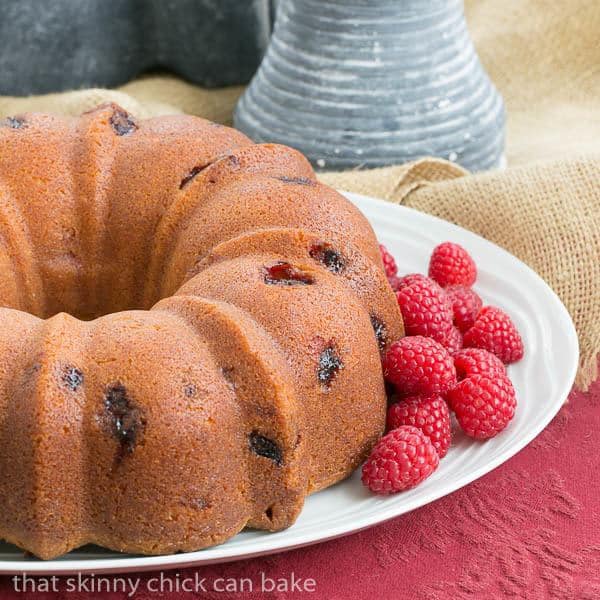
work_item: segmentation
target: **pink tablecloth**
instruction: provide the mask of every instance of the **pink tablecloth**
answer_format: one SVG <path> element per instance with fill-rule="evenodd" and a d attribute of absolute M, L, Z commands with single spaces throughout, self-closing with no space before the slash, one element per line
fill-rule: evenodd
<path fill-rule="evenodd" d="M 481 599 L 510 598 L 574 600 L 596 600 L 600 598 L 600 429 L 600 381 L 587 393 L 572 392 L 568 403 L 545 431 L 528 447 L 504 465 L 466 488 L 412 513 L 358 534 L 296 551 L 258 559 L 164 574 L 163 586 L 202 583 L 197 593 L 154 593 L 148 590 L 160 585 L 156 573 L 132 577 L 138 588 L 135 598 L 225 598 L 234 595 L 217 591 L 227 584 L 254 590 L 244 598 L 277 598 L 298 597 L 336 599 L 374 598 L 387 599 Z M 0 598 L 46 598 L 50 599 L 127 598 L 127 592 L 104 594 L 66 592 L 69 583 L 63 579 L 55 584 L 60 591 L 53 593 L 15 593 L 13 581 L 7 577 L 0 582 Z M 277 580 L 281 586 L 299 586 L 312 590 L 290 593 L 271 590 Z M 83 580 L 88 589 L 92 582 Z"/>

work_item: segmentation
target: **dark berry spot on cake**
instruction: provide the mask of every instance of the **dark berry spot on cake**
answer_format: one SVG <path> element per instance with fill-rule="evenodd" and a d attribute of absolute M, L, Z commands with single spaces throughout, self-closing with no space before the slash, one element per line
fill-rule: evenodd
<path fill-rule="evenodd" d="M 227 382 L 231 389 L 235 390 L 237 386 L 234 375 L 234 367 L 228 366 L 222 368 L 221 371 L 224 378 Z"/>
<path fill-rule="evenodd" d="M 371 322 L 379 348 L 382 350 L 384 349 L 388 341 L 388 337 L 387 328 L 384 322 L 380 318 L 373 314 L 371 314 L 370 318 Z"/>
<path fill-rule="evenodd" d="M 302 285 L 312 285 L 314 282 L 314 277 L 309 273 L 305 272 L 289 263 L 283 261 L 279 261 L 269 267 L 265 267 L 265 271 L 264 280 L 266 284 L 273 285 L 289 286 Z"/>
<path fill-rule="evenodd" d="M 5 127 L 12 129 L 20 129 L 26 127 L 26 121 L 24 117 L 8 117 L 0 122 L 0 126 Z"/>
<path fill-rule="evenodd" d="M 190 494 L 189 496 L 185 496 L 179 499 L 182 506 L 196 510 L 205 510 L 211 508 L 212 504 L 207 498 L 203 497 L 194 497 Z"/>
<path fill-rule="evenodd" d="M 277 466 L 281 466 L 283 463 L 283 459 L 281 450 L 275 442 L 266 437 L 259 434 L 259 433 L 255 431 L 250 434 L 249 441 L 250 448 L 252 452 L 259 456 L 267 458 L 273 461 Z"/>
<path fill-rule="evenodd" d="M 291 184 L 308 186 L 312 186 L 316 185 L 316 181 L 312 179 L 304 177 L 292 177 L 282 176 L 275 178 L 280 181 L 287 184 Z"/>
<path fill-rule="evenodd" d="M 132 117 L 125 111 L 121 109 L 115 109 L 110 119 L 110 124 L 115 133 L 119 136 L 124 136 L 133 133 L 138 127 Z"/>
<path fill-rule="evenodd" d="M 206 163 L 194 166 L 180 182 L 179 189 L 183 189 L 198 175 L 212 163 Z"/>
<path fill-rule="evenodd" d="M 66 387 L 72 391 L 77 391 L 78 388 L 83 384 L 84 378 L 82 371 L 75 367 L 69 365 L 64 368 L 61 376 L 62 382 Z"/>
<path fill-rule="evenodd" d="M 119 459 L 133 452 L 137 443 L 145 428 L 145 420 L 141 411 L 135 404 L 129 396 L 127 389 L 121 383 L 116 383 L 109 386 L 106 390 L 104 400 L 104 405 L 106 413 L 112 433 L 119 443 L 120 447 Z"/>
<path fill-rule="evenodd" d="M 319 356 L 317 374 L 319 382 L 324 386 L 328 388 L 340 370 L 344 368 L 343 362 L 336 349 L 333 345 L 329 345 L 321 352 Z"/>
<path fill-rule="evenodd" d="M 184 386 L 184 393 L 186 397 L 190 398 L 195 396 L 197 390 L 196 385 L 192 383 L 189 383 Z"/>
<path fill-rule="evenodd" d="M 329 243 L 320 241 L 312 244 L 309 251 L 310 256 L 315 260 L 321 263 L 327 267 L 327 269 L 336 274 L 342 273 L 346 265 L 344 257 Z"/>
<path fill-rule="evenodd" d="M 236 167 L 240 166 L 240 160 L 238 156 L 236 155 L 229 155 L 227 158 L 228 162 L 230 166 Z"/>
<path fill-rule="evenodd" d="M 35 376 L 41 369 L 41 363 L 36 361 L 30 364 L 26 367 L 24 371 L 24 375 L 26 379 L 29 379 Z"/>
<path fill-rule="evenodd" d="M 193 504 L 194 505 L 192 506 L 198 510 L 203 510 L 207 509 L 211 507 L 211 503 L 206 499 L 204 498 L 197 498 Z"/>
<path fill-rule="evenodd" d="M 202 172 L 209 167 L 219 162 L 226 161 L 230 166 L 235 167 L 239 166 L 240 162 L 238 157 L 235 155 L 221 155 L 206 162 L 195 166 L 184 176 L 180 183 L 179 188 L 183 189 Z M 209 178 L 209 183 L 213 184 L 217 181 L 213 178 Z"/>

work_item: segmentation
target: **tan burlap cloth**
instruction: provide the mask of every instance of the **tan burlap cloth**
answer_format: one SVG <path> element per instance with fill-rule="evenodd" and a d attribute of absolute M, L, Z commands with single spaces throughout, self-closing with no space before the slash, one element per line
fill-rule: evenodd
<path fill-rule="evenodd" d="M 578 329 L 581 351 L 578 385 L 585 389 L 597 376 L 597 356 L 600 350 L 600 3 L 596 0 L 572 0 L 563 3 L 546 0 L 466 0 L 467 19 L 482 61 L 505 99 L 508 111 L 507 170 L 472 176 L 448 162 L 426 159 L 414 164 L 369 171 L 325 174 L 321 179 L 339 188 L 382 197 L 444 218 L 476 232 L 509 250 L 536 270 L 552 286 L 568 308 Z M 149 77 L 128 84 L 117 90 L 89 90 L 29 98 L 0 98 L 0 116 L 33 110 L 77 114 L 107 100 L 115 101 L 140 117 L 179 112 L 194 114 L 229 124 L 233 108 L 242 88 L 206 91 L 169 77 Z"/>

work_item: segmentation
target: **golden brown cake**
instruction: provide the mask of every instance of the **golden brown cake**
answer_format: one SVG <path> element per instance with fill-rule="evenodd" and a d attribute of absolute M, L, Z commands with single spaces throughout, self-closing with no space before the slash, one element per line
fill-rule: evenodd
<path fill-rule="evenodd" d="M 317 181 L 307 159 L 290 148 L 269 144 L 256 145 L 234 130 L 191 116 L 162 117 L 139 122 L 116 105 L 104 105 L 77 118 L 30 114 L 0 121 L 0 306 L 0 390 L 0 537 L 46 560 L 88 543 L 126 552 L 153 554 L 195 550 L 222 542 L 247 526 L 274 531 L 293 524 L 308 494 L 344 479 L 363 461 L 383 430 L 386 402 L 379 353 L 403 334 L 401 315 L 382 268 L 377 242 L 369 223 L 350 202 Z"/>

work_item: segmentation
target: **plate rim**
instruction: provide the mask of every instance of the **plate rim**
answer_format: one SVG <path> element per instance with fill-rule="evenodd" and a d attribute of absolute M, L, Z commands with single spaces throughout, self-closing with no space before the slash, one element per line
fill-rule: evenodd
<path fill-rule="evenodd" d="M 500 246 L 471 231 L 433 215 L 377 198 L 355 193 L 339 191 L 355 205 L 373 203 L 379 207 L 412 214 L 413 219 L 432 220 L 471 241 L 490 246 L 516 265 L 523 272 L 537 280 L 553 303 L 553 315 L 560 318 L 566 335 L 566 344 L 570 349 L 571 362 L 568 366 L 568 375 L 558 386 L 556 397 L 543 417 L 533 429 L 515 443 L 510 445 L 490 461 L 456 479 L 441 480 L 436 488 L 430 491 L 425 502 L 419 496 L 399 507 L 392 505 L 373 515 L 369 515 L 363 520 L 357 519 L 357 524 L 349 527 L 344 520 L 328 529 L 325 535 L 308 532 L 291 543 L 281 542 L 281 536 L 285 536 L 285 531 L 269 534 L 258 542 L 256 550 L 229 553 L 225 544 L 198 551 L 171 555 L 151 556 L 131 556 L 83 559 L 65 559 L 45 561 L 0 561 L 0 575 L 41 575 L 96 574 L 158 571 L 229 562 L 288 551 L 356 533 L 429 504 L 460 489 L 494 470 L 526 447 L 544 430 L 559 411 L 573 386 L 579 362 L 579 344 L 572 318 L 558 296 L 540 275 L 518 258 Z"/>

